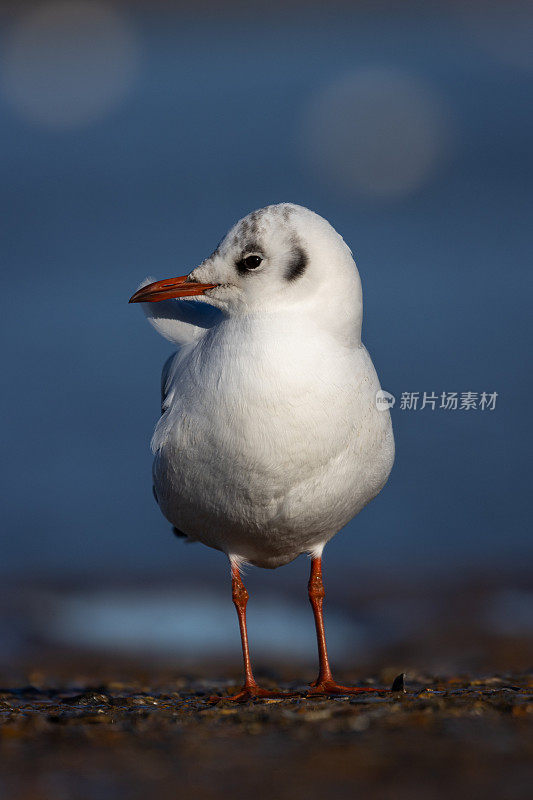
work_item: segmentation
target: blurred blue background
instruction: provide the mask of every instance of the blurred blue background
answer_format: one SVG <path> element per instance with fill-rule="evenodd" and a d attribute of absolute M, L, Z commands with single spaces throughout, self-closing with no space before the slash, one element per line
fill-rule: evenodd
<path fill-rule="evenodd" d="M 223 555 L 199 545 L 187 547 L 174 538 L 151 497 L 149 438 L 158 415 L 160 369 L 171 348 L 126 301 L 144 276 L 168 277 L 188 272 L 211 252 L 231 224 L 254 208 L 284 200 L 306 205 L 329 219 L 352 247 L 362 276 L 365 300 L 364 340 L 374 359 L 383 387 L 399 398 L 392 412 L 398 458 L 386 489 L 327 547 L 327 570 L 356 581 L 368 570 L 400 573 L 519 567 L 532 553 L 529 500 L 531 361 L 532 54 L 525 32 L 533 20 L 527 4 L 421 3 L 239 4 L 121 4 L 76 2 L 3 5 L 1 15 L 0 102 L 2 182 L 3 467 L 2 471 L 3 571 L 16 576 L 189 574 L 201 580 L 212 571 L 227 580 Z M 401 392 L 499 392 L 494 411 L 401 410 Z M 305 594 L 305 565 L 296 569 Z"/>

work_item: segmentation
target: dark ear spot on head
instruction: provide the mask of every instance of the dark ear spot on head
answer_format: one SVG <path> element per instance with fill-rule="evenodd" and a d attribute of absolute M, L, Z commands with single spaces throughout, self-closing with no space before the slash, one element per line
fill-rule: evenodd
<path fill-rule="evenodd" d="M 285 276 L 288 281 L 293 281 L 303 275 L 308 263 L 308 256 L 304 249 L 300 245 L 296 245 L 291 254 L 291 258 Z"/>

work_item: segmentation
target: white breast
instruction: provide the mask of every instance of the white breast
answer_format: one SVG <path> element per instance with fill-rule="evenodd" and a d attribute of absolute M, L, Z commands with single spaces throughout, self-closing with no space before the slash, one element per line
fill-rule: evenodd
<path fill-rule="evenodd" d="M 395 453 L 389 413 L 376 410 L 375 395 L 380 385 L 366 348 L 344 346 L 306 317 L 294 313 L 229 319 L 209 330 L 201 340 L 182 349 L 177 355 L 170 374 L 168 406 L 156 429 L 153 442 L 155 452 L 154 477 L 159 503 L 167 519 L 191 537 L 260 566 L 275 567 L 328 540 L 380 491 L 389 475 Z"/>

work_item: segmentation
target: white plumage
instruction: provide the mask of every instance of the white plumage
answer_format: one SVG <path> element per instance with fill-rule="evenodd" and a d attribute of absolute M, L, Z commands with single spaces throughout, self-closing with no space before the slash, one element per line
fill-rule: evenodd
<path fill-rule="evenodd" d="M 348 246 L 325 219 L 298 205 L 280 204 L 256 211 L 235 224 L 213 254 L 189 274 L 185 286 L 213 286 L 195 294 L 193 303 L 177 299 L 142 304 L 152 324 L 161 334 L 180 346 L 167 371 L 163 412 L 153 436 L 155 490 L 160 508 L 169 521 L 189 537 L 225 552 L 234 563 L 246 561 L 261 567 L 278 567 L 307 552 L 319 557 L 324 545 L 380 491 L 388 477 L 394 458 L 394 442 L 389 412 L 377 409 L 375 399 L 380 386 L 370 356 L 361 342 L 362 296 L 359 275 Z M 145 300 L 146 286 L 133 297 Z"/>

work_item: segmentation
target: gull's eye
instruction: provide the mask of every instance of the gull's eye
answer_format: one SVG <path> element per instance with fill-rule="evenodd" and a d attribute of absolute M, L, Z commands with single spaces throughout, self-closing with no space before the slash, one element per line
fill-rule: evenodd
<path fill-rule="evenodd" d="M 260 256 L 253 254 L 243 257 L 242 262 L 243 266 L 248 270 L 253 270 L 258 268 L 262 262 L 262 258 Z"/>
<path fill-rule="evenodd" d="M 243 255 L 241 259 L 236 262 L 236 267 L 238 272 L 243 275 L 249 272 L 257 269 L 261 264 L 263 260 L 262 256 L 261 256 L 256 253 L 248 253 L 247 255 Z"/>

